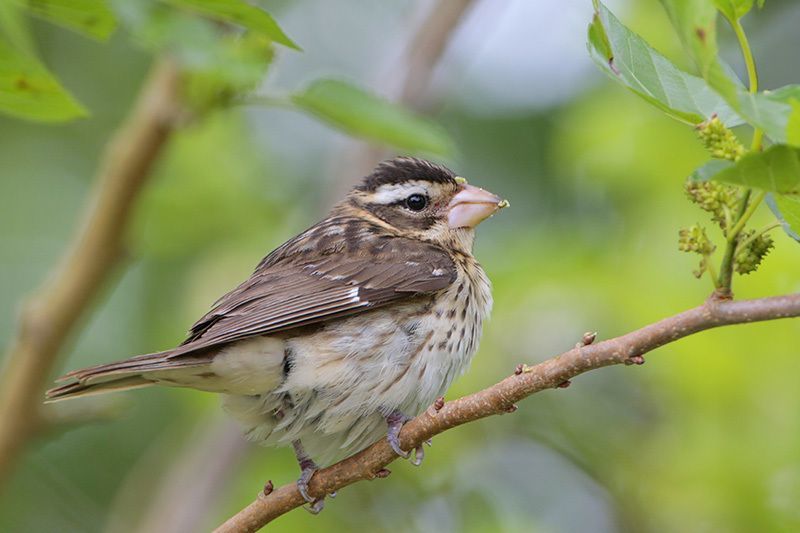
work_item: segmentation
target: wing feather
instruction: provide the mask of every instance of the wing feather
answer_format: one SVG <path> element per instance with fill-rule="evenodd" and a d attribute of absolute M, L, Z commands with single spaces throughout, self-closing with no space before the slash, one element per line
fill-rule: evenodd
<path fill-rule="evenodd" d="M 273 334 L 345 317 L 421 295 L 432 294 L 451 285 L 456 278 L 456 266 L 450 255 L 438 246 L 389 234 L 388 230 L 355 217 L 344 220 L 328 220 L 278 248 L 261 262 L 251 277 L 217 301 L 209 312 L 194 324 L 188 337 L 182 345 L 172 350 L 133 357 L 123 361 L 86 368 L 71 372 L 59 380 L 74 380 L 48 392 L 48 398 L 52 400 L 97 393 L 116 388 L 130 388 L 149 384 L 133 374 L 145 374 L 153 371 L 207 365 L 214 356 L 216 347 L 250 337 Z M 349 225 L 343 235 L 355 235 L 352 240 L 332 239 L 329 230 L 335 224 Z"/>
<path fill-rule="evenodd" d="M 346 253 L 341 253 L 342 246 L 335 247 L 338 253 L 307 253 L 265 259 L 250 278 L 216 302 L 215 307 L 196 323 L 185 343 L 168 354 L 168 359 L 253 336 L 271 334 L 350 315 L 422 294 L 431 294 L 450 285 L 456 277 L 456 267 L 450 255 L 441 248 L 431 244 L 395 236 L 386 242 L 377 255 L 371 255 L 356 247 L 349 247 Z M 292 250 L 285 245 L 278 250 Z"/>

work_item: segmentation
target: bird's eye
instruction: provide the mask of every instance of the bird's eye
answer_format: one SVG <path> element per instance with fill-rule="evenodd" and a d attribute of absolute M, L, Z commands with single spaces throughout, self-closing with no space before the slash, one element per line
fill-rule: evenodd
<path fill-rule="evenodd" d="M 424 209 L 427 205 L 428 201 L 427 197 L 421 194 L 412 194 L 405 199 L 405 204 L 407 208 L 413 211 L 420 211 Z"/>

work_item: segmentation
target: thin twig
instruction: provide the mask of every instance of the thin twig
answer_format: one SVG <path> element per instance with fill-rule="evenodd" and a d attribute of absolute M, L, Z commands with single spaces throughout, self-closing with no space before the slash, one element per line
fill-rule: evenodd
<path fill-rule="evenodd" d="M 171 61 L 164 59 L 155 64 L 130 115 L 105 152 L 83 222 L 68 250 L 51 276 L 36 292 L 24 307 L 16 337 L 11 346 L 0 384 L 0 486 L 6 480 L 24 444 L 38 431 L 42 421 L 40 410 L 43 387 L 65 342 L 123 256 L 123 241 L 132 209 L 145 181 L 171 133 L 179 110 L 179 73 Z"/>
<path fill-rule="evenodd" d="M 642 364 L 644 353 L 697 332 L 721 326 L 800 316 L 800 293 L 791 295 L 739 301 L 712 298 L 702 305 L 621 336 L 594 344 L 585 345 L 581 343 L 571 350 L 531 367 L 521 365 L 515 373 L 497 384 L 474 394 L 444 404 L 439 410 L 429 409 L 405 425 L 400 435 L 402 449 L 413 449 L 426 440 L 451 428 L 482 418 L 507 412 L 517 402 L 539 391 L 557 388 L 579 374 L 614 364 Z M 397 458 L 385 438 L 364 450 L 336 464 L 317 472 L 309 483 L 309 494 L 314 497 L 322 497 L 358 481 L 379 477 L 378 472 Z M 217 533 L 254 532 L 276 518 L 306 503 L 293 483 L 273 490 L 270 494 L 258 498 L 219 527 Z"/>
<path fill-rule="evenodd" d="M 460 23 L 475 3 L 475 0 L 451 0 L 436 3 L 429 15 L 415 33 L 409 45 L 406 57 L 407 67 L 407 73 L 400 94 L 399 101 L 406 106 L 421 111 L 426 107 L 426 100 L 430 96 L 429 87 L 434 71 Z"/>

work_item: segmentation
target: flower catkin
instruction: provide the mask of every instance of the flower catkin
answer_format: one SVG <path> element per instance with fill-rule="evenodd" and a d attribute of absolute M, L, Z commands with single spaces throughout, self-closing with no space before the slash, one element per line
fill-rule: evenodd
<path fill-rule="evenodd" d="M 755 231 L 743 232 L 739 238 L 746 245 L 737 250 L 735 258 L 734 267 L 737 273 L 742 274 L 748 274 L 756 271 L 764 258 L 774 246 L 773 240 L 770 236 L 762 234 L 750 240 Z"/>
<path fill-rule="evenodd" d="M 698 136 L 703 144 L 714 158 L 729 160 L 734 162 L 739 160 L 745 152 L 745 148 L 739 141 L 735 134 L 722 123 L 715 114 L 710 119 L 697 125 L 696 129 Z"/>
<path fill-rule="evenodd" d="M 687 228 L 684 228 L 679 231 L 679 237 L 678 246 L 680 251 L 697 253 L 703 255 L 709 255 L 714 252 L 716 247 L 710 240 L 707 235 L 704 228 L 698 225 L 694 225 Z"/>
<path fill-rule="evenodd" d="M 713 220 L 718 223 L 723 230 L 727 229 L 728 219 L 726 212 L 730 213 L 739 201 L 739 193 L 736 187 L 725 185 L 712 181 L 698 181 L 688 180 L 685 185 L 685 191 L 690 200 L 696 204 L 705 211 L 711 213 Z"/>

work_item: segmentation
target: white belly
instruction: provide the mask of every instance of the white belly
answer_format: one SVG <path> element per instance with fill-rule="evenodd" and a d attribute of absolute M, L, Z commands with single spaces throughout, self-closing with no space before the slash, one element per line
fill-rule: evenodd
<path fill-rule="evenodd" d="M 435 297 L 385 309 L 378 309 L 338 321 L 310 334 L 286 339 L 286 347 L 290 360 L 289 372 L 279 389 L 256 396 L 227 396 L 225 403 L 226 409 L 246 424 L 250 438 L 266 444 L 288 444 L 298 438 L 313 458 L 323 464 L 356 451 L 379 439 L 386 431 L 384 416 L 397 409 L 410 416 L 417 415 L 446 391 L 454 379 L 466 370 L 478 346 L 483 321 L 492 307 L 489 282 L 480 270 L 478 278 L 462 287 L 457 283 Z"/>

